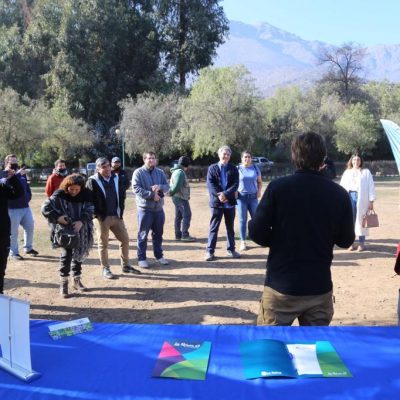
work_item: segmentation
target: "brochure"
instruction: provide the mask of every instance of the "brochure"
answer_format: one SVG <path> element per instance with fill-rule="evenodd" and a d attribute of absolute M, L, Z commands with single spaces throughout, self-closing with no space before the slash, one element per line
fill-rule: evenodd
<path fill-rule="evenodd" d="M 241 343 L 240 348 L 245 379 L 266 378 L 278 377 L 289 378 L 323 377 L 327 378 L 352 377 L 350 372 L 345 365 L 330 342 L 326 341 L 318 341 L 314 343 L 300 344 L 287 344 L 279 340 L 268 339 L 249 341 Z"/>
<path fill-rule="evenodd" d="M 55 340 L 57 340 L 67 336 L 71 336 L 93 330 L 92 324 L 88 318 L 84 318 L 61 323 L 54 324 L 49 326 L 49 335 Z"/>
<path fill-rule="evenodd" d="M 172 340 L 166 341 L 163 344 L 156 363 L 152 376 L 157 377 L 181 379 L 205 380 L 209 359 L 211 347 L 211 342 L 207 341 L 195 341 L 183 339 L 176 339 Z"/>

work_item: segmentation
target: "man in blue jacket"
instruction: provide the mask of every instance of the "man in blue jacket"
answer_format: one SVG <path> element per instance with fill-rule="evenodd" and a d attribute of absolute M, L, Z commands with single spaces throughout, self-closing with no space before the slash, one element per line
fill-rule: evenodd
<path fill-rule="evenodd" d="M 208 241 L 205 258 L 206 261 L 213 261 L 215 258 L 215 249 L 217 241 L 219 227 L 223 216 L 224 216 L 227 234 L 227 255 L 232 258 L 240 258 L 240 254 L 235 251 L 234 224 L 235 215 L 236 195 L 239 183 L 239 178 L 238 169 L 233 165 L 229 163 L 232 151 L 228 146 L 222 146 L 218 151 L 219 162 L 211 165 L 208 169 L 207 178 L 207 186 L 209 194 L 209 205 L 211 209 L 211 217 L 209 229 Z"/>
<path fill-rule="evenodd" d="M 9 216 L 11 222 L 10 251 L 10 255 L 13 260 L 23 260 L 24 258 L 19 254 L 18 237 L 18 231 L 20 224 L 24 230 L 24 251 L 26 255 L 29 255 L 34 257 L 38 255 L 37 251 L 33 249 L 34 219 L 29 205 L 32 195 L 28 181 L 25 168 L 20 168 L 16 155 L 11 154 L 6 156 L 5 161 L 6 168 L 14 170 L 17 177 L 23 189 L 23 195 L 13 200 L 9 200 L 8 205 Z"/>
<path fill-rule="evenodd" d="M 147 237 L 150 230 L 152 231 L 153 252 L 157 263 L 163 265 L 168 265 L 169 263 L 163 256 L 162 242 L 163 238 L 163 231 L 165 220 L 165 214 L 163 209 L 165 193 L 169 191 L 169 185 L 163 171 L 156 167 L 156 156 L 154 152 L 148 151 L 143 154 L 144 165 L 134 171 L 132 179 L 132 188 L 136 198 L 138 217 L 137 253 L 138 257 L 138 266 L 142 268 L 149 268 L 146 255 L 147 245 Z"/>

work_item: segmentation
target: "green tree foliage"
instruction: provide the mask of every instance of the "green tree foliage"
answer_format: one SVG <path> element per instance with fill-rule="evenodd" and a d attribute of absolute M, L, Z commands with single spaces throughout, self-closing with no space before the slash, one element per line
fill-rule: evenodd
<path fill-rule="evenodd" d="M 378 137 L 378 132 L 377 121 L 369 111 L 366 105 L 360 103 L 349 106 L 346 110 L 336 121 L 335 124 L 337 129 L 336 142 L 338 149 L 344 153 L 349 154 L 355 151 L 359 151 L 369 153 L 374 147 Z"/>
<path fill-rule="evenodd" d="M 322 78 L 321 82 L 326 83 L 326 90 L 336 92 L 345 104 L 350 104 L 359 94 L 360 87 L 362 80 L 359 75 L 362 70 L 362 62 L 366 53 L 366 49 L 352 43 L 344 43 L 343 45 L 337 48 L 322 50 L 319 59 L 319 64 L 327 66 L 328 69 L 326 74 Z"/>
<path fill-rule="evenodd" d="M 23 162 L 27 162 L 35 148 L 39 148 L 43 139 L 42 128 L 42 118 L 43 104 L 31 101 L 27 98 L 21 99 L 18 93 L 8 88 L 0 91 L 0 148 L 3 155 L 9 153 L 16 153 Z"/>
<path fill-rule="evenodd" d="M 239 151 L 246 148 L 251 150 L 254 145 L 256 138 L 264 136 L 265 126 L 261 109 L 259 96 L 249 72 L 242 66 L 227 68 L 206 68 L 200 71 L 199 78 L 193 86 L 191 93 L 183 105 L 180 127 L 181 132 L 179 136 L 182 143 L 191 143 L 194 158 L 201 156 L 215 153 L 221 145 L 226 144 L 231 146 Z"/>
<path fill-rule="evenodd" d="M 92 0 L 83 2 L 79 0 L 68 0 L 64 2 L 62 19 L 58 34 L 59 52 L 55 55 L 51 70 L 46 74 L 47 92 L 49 99 L 68 99 L 71 109 L 72 115 L 80 117 L 93 125 L 100 121 L 109 126 L 119 119 L 118 102 L 129 94 L 135 94 L 151 88 L 151 82 L 156 79 L 159 62 L 160 46 L 156 29 L 149 14 L 149 1 L 144 0 L 135 2 L 125 1 Z"/>
<path fill-rule="evenodd" d="M 216 48 L 224 42 L 224 37 L 228 30 L 228 21 L 225 16 L 222 6 L 219 5 L 220 0 L 155 0 L 155 16 L 158 22 L 160 32 L 163 42 L 166 67 L 173 77 L 177 77 L 180 85 L 181 89 L 185 89 L 187 74 L 196 73 L 202 68 L 206 67 L 211 64 L 213 56 L 216 56 Z"/>
<path fill-rule="evenodd" d="M 134 100 L 130 98 L 122 102 L 123 116 L 120 129 L 123 136 L 121 139 L 125 141 L 125 148 L 130 155 L 140 154 L 146 151 L 154 151 L 159 156 L 168 156 L 175 148 L 172 138 L 180 117 L 179 106 L 180 98 L 175 94 L 163 95 L 165 94 L 145 93 L 139 96 Z"/>
<path fill-rule="evenodd" d="M 21 98 L 18 93 L 8 88 L 0 91 L 0 154 L 15 153 L 24 162 L 31 164 L 32 162 L 49 165 L 59 156 L 72 160 L 80 155 L 85 149 L 91 145 L 92 139 L 87 126 L 83 121 L 71 118 L 66 108 L 57 103 L 52 109 L 48 109 L 42 101 L 31 100 L 26 96 Z"/>

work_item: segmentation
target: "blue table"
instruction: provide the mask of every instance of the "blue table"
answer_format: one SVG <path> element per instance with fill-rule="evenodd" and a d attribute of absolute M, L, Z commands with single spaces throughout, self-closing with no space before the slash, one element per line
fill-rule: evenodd
<path fill-rule="evenodd" d="M 400 327 L 271 327 L 239 326 L 94 324 L 94 331 L 63 339 L 54 342 L 47 333 L 49 321 L 31 321 L 31 347 L 33 368 L 42 374 L 41 378 L 30 383 L 25 383 L 0 370 L 0 400 L 107 399 L 123 400 L 134 399 L 207 399 L 247 399 L 251 400 L 288 399 L 322 399 L 331 400 L 364 399 L 400 399 Z M 243 340 L 273 338 L 289 342 L 328 340 L 333 344 L 354 377 L 330 379 L 317 378 L 309 379 L 270 379 L 244 380 L 239 353 L 239 343 Z M 177 380 L 150 377 L 163 341 L 173 338 L 208 340 L 212 342 L 211 356 L 206 381 Z"/>

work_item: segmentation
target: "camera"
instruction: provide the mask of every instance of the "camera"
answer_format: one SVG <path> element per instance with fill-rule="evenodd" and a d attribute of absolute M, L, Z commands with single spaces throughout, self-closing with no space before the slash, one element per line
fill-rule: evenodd
<path fill-rule="evenodd" d="M 160 198 L 164 197 L 164 192 L 162 190 L 158 190 L 157 193 Z"/>

